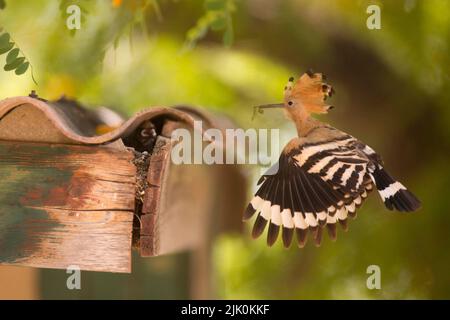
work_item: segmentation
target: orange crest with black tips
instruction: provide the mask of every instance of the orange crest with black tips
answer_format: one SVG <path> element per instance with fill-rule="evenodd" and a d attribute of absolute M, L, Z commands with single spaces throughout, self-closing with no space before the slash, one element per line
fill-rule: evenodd
<path fill-rule="evenodd" d="M 300 102 L 309 113 L 325 113 L 333 107 L 325 103 L 326 99 L 334 94 L 334 90 L 331 86 L 324 82 L 325 76 L 321 73 L 313 73 L 309 71 L 304 73 L 290 89 L 285 91 L 285 96 L 289 94 L 289 99 L 294 99 Z"/>

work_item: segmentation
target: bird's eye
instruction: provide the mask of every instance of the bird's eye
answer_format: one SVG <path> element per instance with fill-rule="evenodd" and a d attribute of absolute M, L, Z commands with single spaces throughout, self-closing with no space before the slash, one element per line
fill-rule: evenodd
<path fill-rule="evenodd" d="M 293 101 L 288 101 L 288 105 L 291 106 L 293 105 Z"/>

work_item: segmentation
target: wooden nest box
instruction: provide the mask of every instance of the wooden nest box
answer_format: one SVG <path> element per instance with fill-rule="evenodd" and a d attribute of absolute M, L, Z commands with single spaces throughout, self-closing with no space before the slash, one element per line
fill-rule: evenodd
<path fill-rule="evenodd" d="M 227 120 L 209 115 L 189 107 L 152 107 L 137 114 L 112 131 L 97 136 L 98 128 L 104 125 L 96 112 L 85 109 L 74 101 L 65 99 L 49 102 L 33 96 L 9 98 L 0 102 L 0 264 L 7 264 L 49 268 L 66 268 L 74 264 L 84 270 L 115 272 L 131 272 L 131 249 L 136 248 L 142 257 L 155 256 L 183 250 L 209 250 L 211 239 L 221 230 L 238 229 L 246 192 L 245 180 L 237 167 L 228 165 L 175 165 L 169 160 L 172 144 L 170 137 L 173 130 L 180 127 L 190 128 L 195 118 L 203 120 L 203 126 L 223 129 L 231 126 Z M 146 128 L 155 136 L 141 133 Z"/>

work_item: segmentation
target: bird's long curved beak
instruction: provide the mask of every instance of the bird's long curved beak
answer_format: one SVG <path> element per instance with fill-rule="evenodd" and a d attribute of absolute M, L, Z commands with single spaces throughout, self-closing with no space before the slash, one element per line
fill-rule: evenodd
<path fill-rule="evenodd" d="M 254 118 L 257 112 L 261 114 L 263 114 L 263 109 L 270 108 L 284 108 L 284 103 L 275 103 L 273 104 L 269 104 L 256 106 L 255 105 L 253 114 L 252 119 Z"/>
<path fill-rule="evenodd" d="M 284 104 L 282 103 L 276 103 L 272 104 L 269 104 L 257 106 L 255 108 L 263 109 L 266 108 L 283 108 L 284 106 Z"/>

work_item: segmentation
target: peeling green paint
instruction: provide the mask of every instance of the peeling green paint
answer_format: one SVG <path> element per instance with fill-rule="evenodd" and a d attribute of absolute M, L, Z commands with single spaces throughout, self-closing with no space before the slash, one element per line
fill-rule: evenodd
<path fill-rule="evenodd" d="M 74 172 L 68 168 L 58 168 L 57 163 L 69 152 L 63 147 L 57 147 L 46 145 L 40 145 L 0 143 L 0 262 L 7 263 L 16 262 L 31 255 L 39 246 L 39 237 L 36 237 L 36 232 L 44 233 L 58 227 L 58 221 L 50 219 L 48 212 L 43 209 L 31 208 L 35 206 L 43 206 L 43 201 L 50 198 L 54 189 L 69 184 Z M 49 166 L 37 166 L 36 163 L 49 163 Z M 34 163 L 28 159 L 35 159 Z"/>

